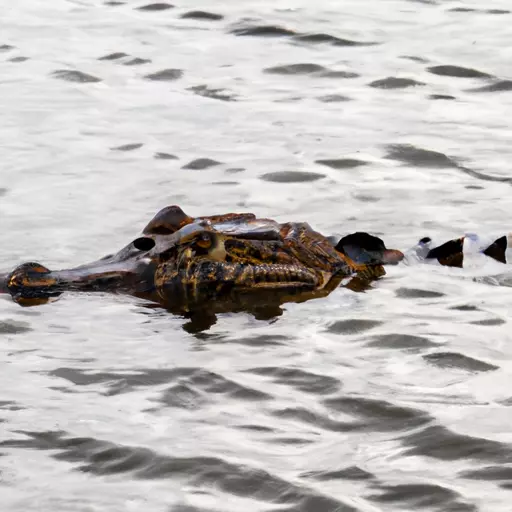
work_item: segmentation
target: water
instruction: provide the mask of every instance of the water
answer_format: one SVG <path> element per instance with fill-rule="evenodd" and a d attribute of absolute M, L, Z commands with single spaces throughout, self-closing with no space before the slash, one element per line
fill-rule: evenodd
<path fill-rule="evenodd" d="M 177 203 L 191 216 L 244 210 L 281 220 L 306 221 L 323 233 L 340 235 L 364 229 L 384 238 L 388 246 L 405 250 L 426 235 L 445 240 L 469 232 L 500 235 L 509 231 L 510 189 L 511 47 L 509 2 L 351 1 L 318 0 L 177 2 L 174 8 L 141 2 L 59 1 L 44 3 L 27 0 L 2 10 L 0 45 L 0 96 L 2 155 L 0 178 L 0 270 L 7 270 L 24 261 L 37 260 L 54 269 L 84 263 L 125 246 L 161 207 Z M 80 512 L 333 511 L 509 511 L 512 482 L 511 392 L 512 352 L 508 324 L 511 308 L 511 276 L 498 267 L 458 269 L 400 265 L 365 294 L 339 289 L 325 299 L 286 306 L 284 315 L 271 322 L 240 315 L 225 315 L 206 333 L 192 335 L 182 329 L 184 321 L 127 297 L 70 295 L 41 308 L 22 309 L 4 297 L 0 304 L 0 481 L 3 510 Z"/>

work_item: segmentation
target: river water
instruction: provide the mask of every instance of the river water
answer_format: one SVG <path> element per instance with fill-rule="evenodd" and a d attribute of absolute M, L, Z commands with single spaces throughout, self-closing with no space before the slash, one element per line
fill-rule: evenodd
<path fill-rule="evenodd" d="M 389 247 L 405 250 L 426 234 L 444 240 L 468 232 L 506 234 L 511 202 L 512 33 L 509 1 L 374 0 L 180 1 L 173 7 L 166 3 L 26 0 L 4 6 L 0 22 L 0 98 L 2 154 L 0 173 L 0 270 L 5 271 L 24 261 L 38 260 L 51 268 L 71 267 L 117 250 L 133 239 L 160 208 L 176 203 L 192 216 L 245 210 L 282 221 L 306 221 L 323 233 L 341 235 L 361 229 L 383 237 Z M 5 296 L 0 300 L 0 493 L 3 511 L 61 512 L 232 512 L 241 510 L 282 512 L 509 511 L 512 485 L 512 339 L 508 330 L 512 296 L 507 266 L 462 269 L 399 265 L 364 294 L 338 289 L 325 299 L 286 305 L 283 316 L 267 322 L 243 314 L 223 315 L 207 333 L 187 333 L 181 319 L 128 297 L 68 295 L 51 305 L 22 309 Z"/>

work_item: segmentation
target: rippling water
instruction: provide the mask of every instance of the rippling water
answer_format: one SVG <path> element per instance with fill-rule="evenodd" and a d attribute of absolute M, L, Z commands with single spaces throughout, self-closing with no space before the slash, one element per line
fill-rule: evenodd
<path fill-rule="evenodd" d="M 87 262 L 126 245 L 163 205 L 178 204 L 192 216 L 243 210 L 282 220 L 307 221 L 323 233 L 340 235 L 363 229 L 384 237 L 388 246 L 406 249 L 426 234 L 445 240 L 468 231 L 502 234 L 508 231 L 511 190 L 511 17 L 509 1 L 361 1 L 307 0 L 156 3 L 86 0 L 41 2 L 27 0 L 2 9 L 0 39 L 0 96 L 2 155 L 0 178 L 0 269 L 6 270 L 25 260 L 37 260 L 54 269 Z M 3 510 L 20 511 L 282 512 L 471 511 L 509 511 L 512 482 L 511 404 L 512 342 L 508 331 L 512 280 L 503 266 L 466 270 L 401 265 L 364 294 L 340 289 L 325 299 L 286 306 L 283 316 L 269 323 L 241 314 L 223 316 L 207 333 L 185 333 L 182 320 L 127 297 L 69 295 L 52 305 L 24 310 L 4 297 L 0 304 L 0 482 Z"/>

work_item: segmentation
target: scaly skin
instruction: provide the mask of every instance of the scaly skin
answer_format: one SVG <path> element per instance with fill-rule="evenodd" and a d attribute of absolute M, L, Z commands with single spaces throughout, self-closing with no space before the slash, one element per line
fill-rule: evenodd
<path fill-rule="evenodd" d="M 385 274 L 384 269 L 378 258 L 371 264 L 358 264 L 341 249 L 337 250 L 329 240 L 305 223 L 289 223 L 281 224 L 269 219 L 259 219 L 248 213 L 234 213 L 195 218 L 188 216 L 177 205 L 162 209 L 144 228 L 142 237 L 135 240 L 117 253 L 90 264 L 68 270 L 51 271 L 38 264 L 23 265 L 4 277 L 0 276 L 0 292 L 9 292 L 15 301 L 23 305 L 41 304 L 65 291 L 105 291 L 130 294 L 155 301 L 175 312 L 182 313 L 204 310 L 215 312 L 275 307 L 286 302 L 299 302 L 328 295 L 344 278 L 358 276 L 348 286 L 356 290 L 364 289 L 368 282 Z M 351 242 L 351 254 L 357 254 L 357 243 Z"/>

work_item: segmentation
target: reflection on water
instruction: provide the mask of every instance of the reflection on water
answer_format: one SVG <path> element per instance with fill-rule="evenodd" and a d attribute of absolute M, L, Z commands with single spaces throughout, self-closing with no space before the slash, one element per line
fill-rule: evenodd
<path fill-rule="evenodd" d="M 61 0 L 47 4 L 27 1 L 4 10 L 0 37 L 2 166 L 0 175 L 1 271 L 24 261 L 41 261 L 50 268 L 63 268 L 94 260 L 125 245 L 163 205 L 178 204 L 193 216 L 246 210 L 282 221 L 306 221 L 325 234 L 340 236 L 357 230 L 383 237 L 389 247 L 408 249 L 424 235 L 447 241 L 465 232 L 506 234 L 511 177 L 509 48 L 510 5 L 498 0 L 493 5 L 399 0 L 387 2 L 252 2 L 188 3 Z M 400 265 L 363 294 L 340 288 L 324 299 L 284 306 L 280 317 L 223 314 L 208 331 L 183 330 L 184 320 L 136 299 L 117 296 L 72 296 L 36 309 L 22 309 L 4 297 L 1 301 L 0 485 L 5 510 L 14 511 L 269 511 L 508 511 L 512 476 L 510 425 L 510 272 L 500 264 L 482 270 Z"/>

